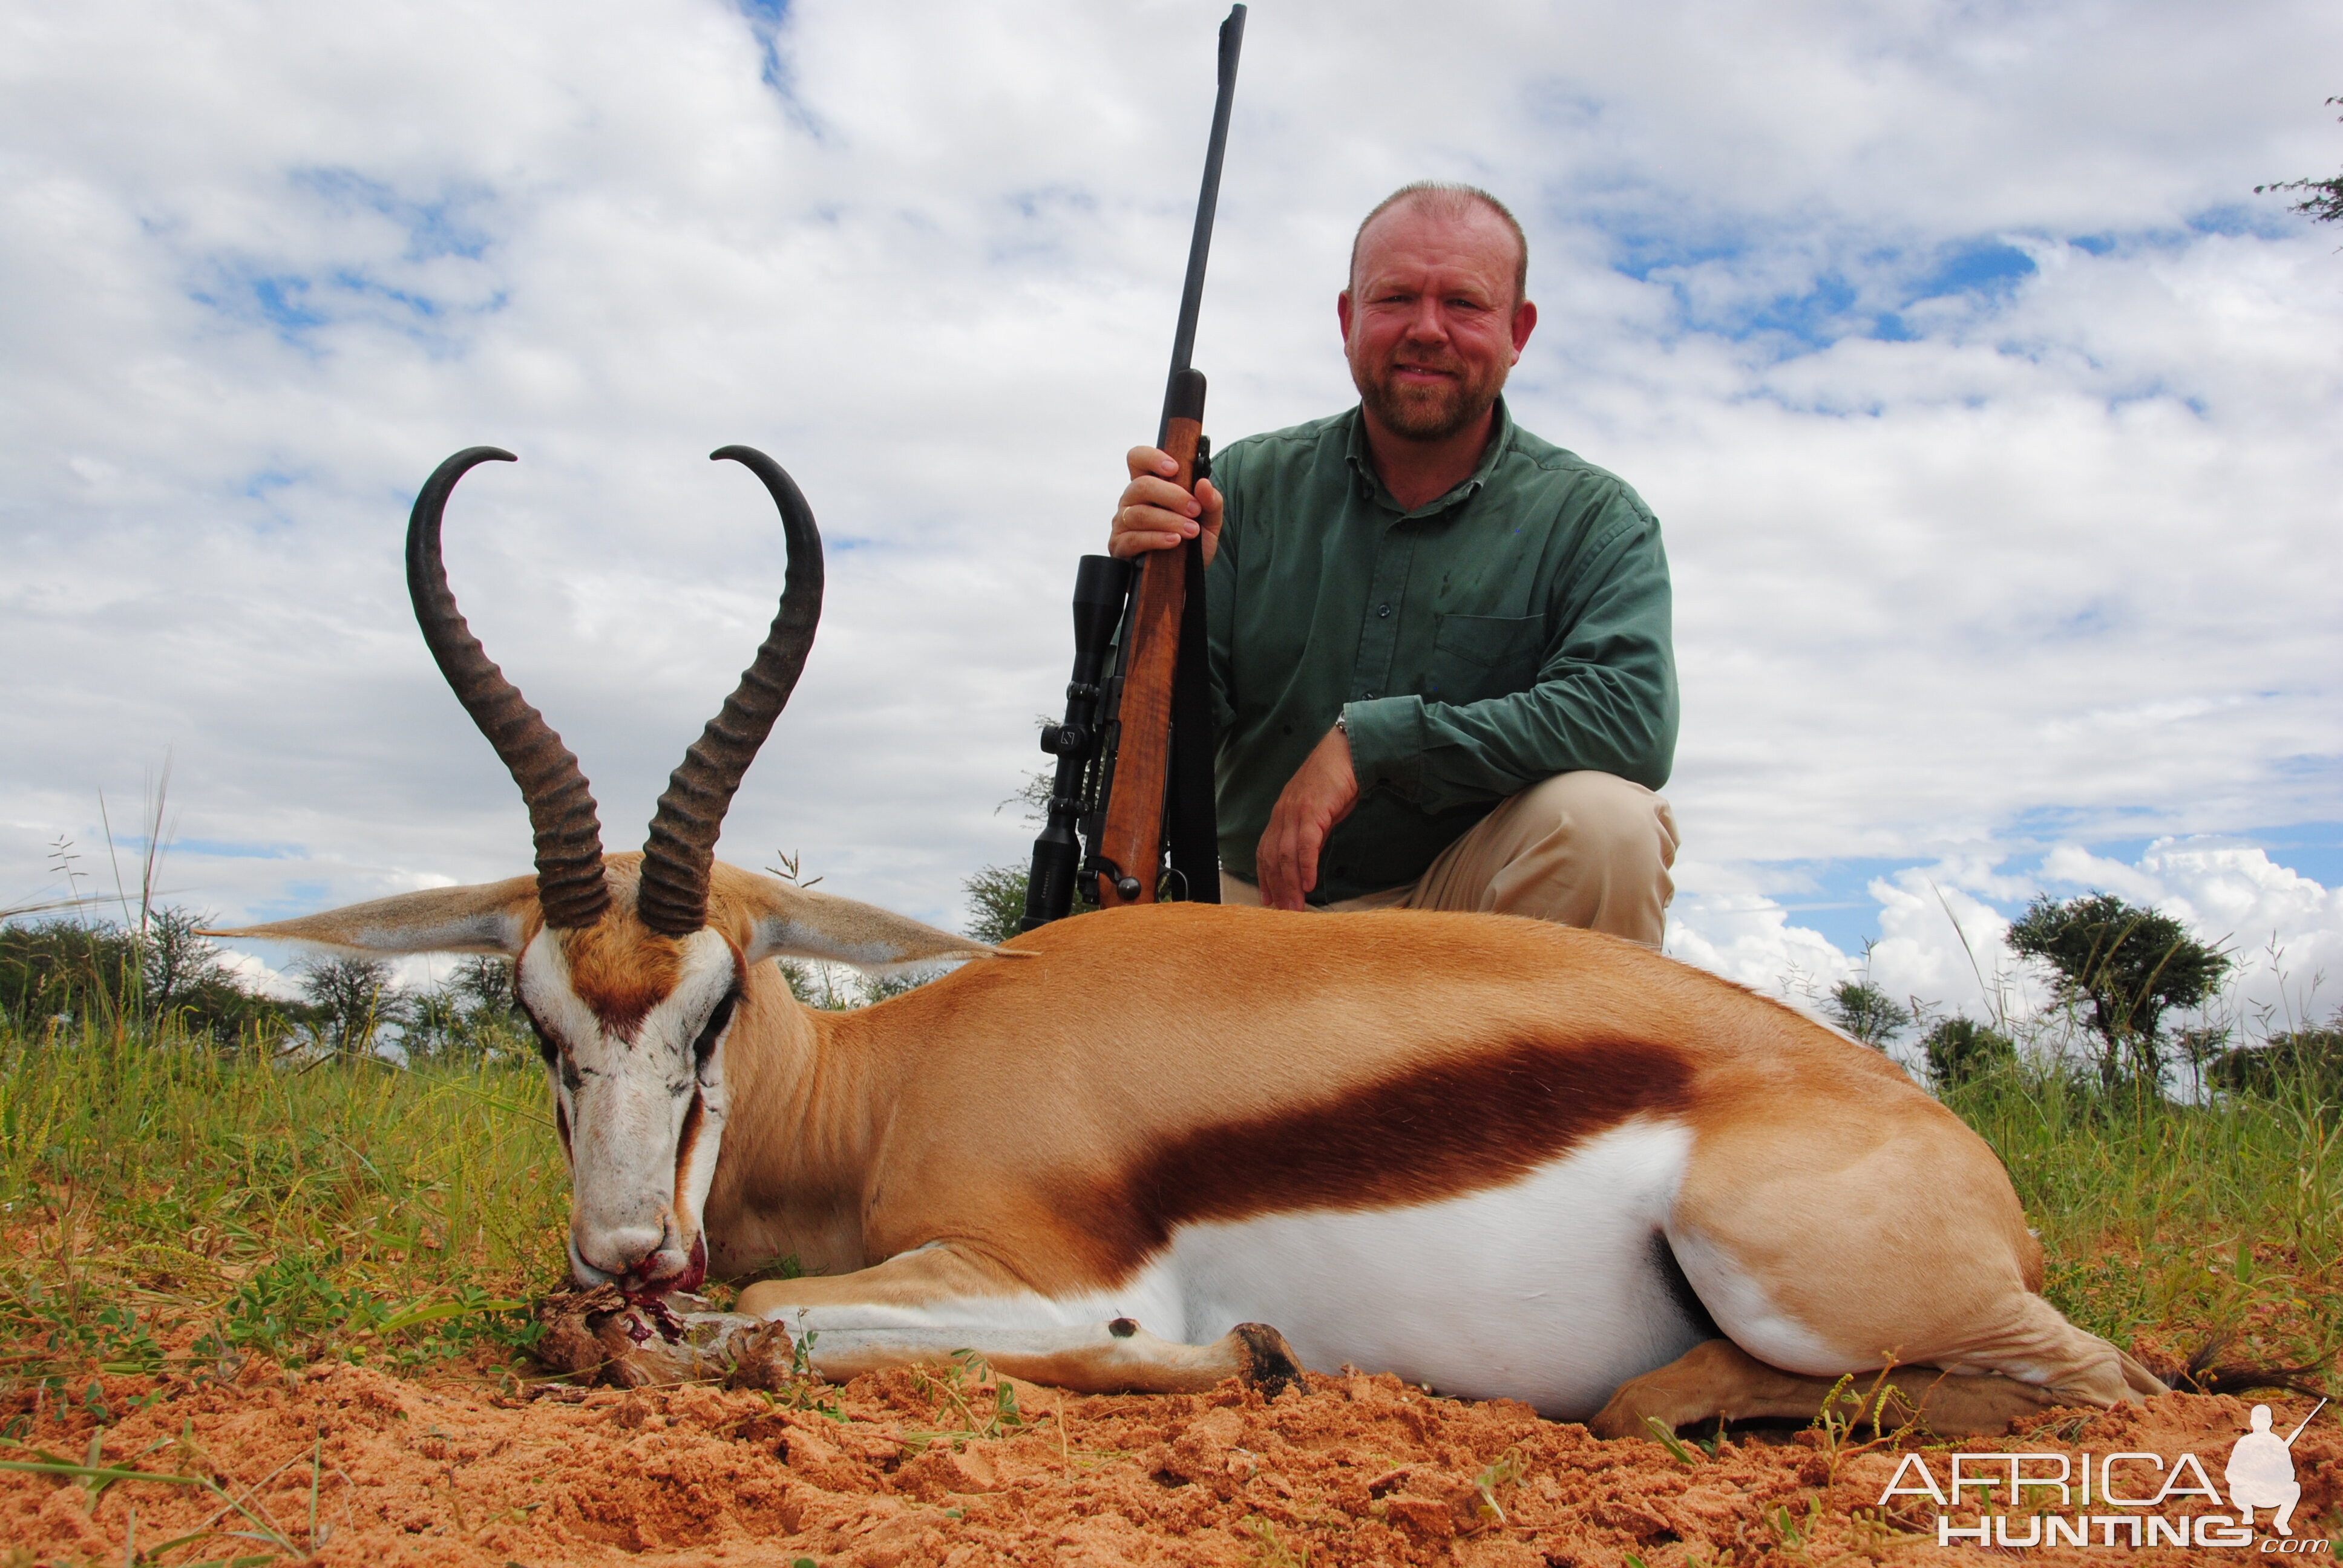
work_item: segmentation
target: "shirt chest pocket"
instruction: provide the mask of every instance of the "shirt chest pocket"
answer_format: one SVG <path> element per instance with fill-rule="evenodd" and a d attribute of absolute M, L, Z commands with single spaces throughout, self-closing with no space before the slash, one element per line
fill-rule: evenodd
<path fill-rule="evenodd" d="M 1467 703 L 1523 691 L 1534 684 L 1544 638 L 1544 621 L 1542 615 L 1518 618 L 1442 614 L 1437 624 L 1422 693 L 1426 699 L 1451 703 Z"/>

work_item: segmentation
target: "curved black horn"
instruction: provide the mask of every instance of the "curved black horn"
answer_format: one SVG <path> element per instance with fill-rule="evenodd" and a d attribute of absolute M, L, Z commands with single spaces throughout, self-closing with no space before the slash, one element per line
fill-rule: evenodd
<path fill-rule="evenodd" d="M 714 451 L 710 459 L 739 461 L 762 481 L 779 510 L 789 553 L 785 588 L 769 634 L 736 689 L 670 778 L 649 829 L 638 904 L 639 917 L 649 929 L 671 936 L 688 935 L 704 926 L 713 848 L 732 796 L 790 695 L 809 651 L 820 614 L 824 582 L 820 542 L 813 516 L 799 487 L 781 467 L 759 451 L 737 444 Z"/>
<path fill-rule="evenodd" d="M 516 461 L 513 454 L 486 446 L 459 451 L 439 465 L 426 483 L 411 513 L 407 542 L 407 567 L 411 600 L 425 639 L 453 691 L 511 773 L 525 798 L 534 831 L 540 908 L 548 927 L 578 930 L 593 924 L 608 905 L 596 805 L 574 754 L 487 655 L 459 611 L 447 581 L 440 540 L 444 506 L 459 477 L 482 461 Z"/>

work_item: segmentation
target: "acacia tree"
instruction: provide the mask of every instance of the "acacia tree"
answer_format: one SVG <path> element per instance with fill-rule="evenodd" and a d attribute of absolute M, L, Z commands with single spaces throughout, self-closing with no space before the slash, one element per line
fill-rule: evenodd
<path fill-rule="evenodd" d="M 304 967 L 300 982 L 317 1043 L 337 1055 L 357 1057 L 371 1052 L 381 1030 L 405 1021 L 407 1001 L 392 988 L 392 967 L 387 960 L 337 956 L 313 961 Z"/>
<path fill-rule="evenodd" d="M 2062 902 L 2040 894 L 2008 931 L 2011 948 L 2046 965 L 2055 972 L 2056 995 L 2062 1002 L 2088 1005 L 2090 1030 L 2099 1038 L 2098 1070 L 2104 1086 L 2113 1091 L 2127 1075 L 2151 1085 L 2159 1080 L 2164 1059 L 2160 1025 L 2167 1010 L 2197 1006 L 2211 995 L 2230 967 L 2227 956 L 2191 937 L 2177 920 L 2162 912 L 2130 905 L 2115 895 L 2096 891 Z"/>
<path fill-rule="evenodd" d="M 1883 1050 L 1913 1020 L 1913 1012 L 1867 979 L 1850 979 L 1835 984 L 1822 1007 L 1830 1021 L 1858 1040 Z"/>
<path fill-rule="evenodd" d="M 2343 172 L 2324 180 L 2301 179 L 2256 186 L 2255 194 L 2275 191 L 2292 191 L 2304 193 L 2292 206 L 2292 210 L 2301 213 L 2318 222 L 2343 222 Z M 2343 95 L 2325 100 L 2328 106 L 2343 105 Z"/>

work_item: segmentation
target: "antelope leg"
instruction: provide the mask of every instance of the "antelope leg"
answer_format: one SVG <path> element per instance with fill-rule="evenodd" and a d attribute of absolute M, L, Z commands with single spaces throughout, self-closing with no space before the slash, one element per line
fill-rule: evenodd
<path fill-rule="evenodd" d="M 1672 1430 L 1720 1418 L 1728 1421 L 1765 1418 L 1813 1421 L 1827 1408 L 1839 1417 L 1892 1430 L 1915 1419 L 1939 1435 L 2001 1433 L 2013 1422 L 2062 1402 L 2044 1391 L 2000 1375 L 1955 1375 L 1919 1366 L 1856 1373 L 1834 1404 L 1831 1397 L 1840 1380 L 1789 1374 L 1758 1361 L 1727 1339 L 1706 1341 L 1675 1362 L 1623 1384 L 1587 1425 L 1598 1437 L 1651 1436 L 1650 1421 Z"/>

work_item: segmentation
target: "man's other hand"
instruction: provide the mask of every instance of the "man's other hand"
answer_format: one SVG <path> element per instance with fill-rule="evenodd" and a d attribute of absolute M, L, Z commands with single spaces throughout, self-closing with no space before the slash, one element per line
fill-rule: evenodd
<path fill-rule="evenodd" d="M 1359 793 L 1347 737 L 1338 729 L 1329 730 L 1282 791 L 1257 849 L 1256 873 L 1262 901 L 1265 907 L 1301 911 L 1304 907 L 1304 895 L 1317 885 L 1320 851 L 1330 830 L 1352 811 Z"/>
<path fill-rule="evenodd" d="M 1148 551 L 1174 548 L 1201 532 L 1202 558 L 1208 566 L 1215 554 L 1222 511 L 1222 498 L 1209 480 L 1200 481 L 1192 497 L 1175 483 L 1178 466 L 1166 453 L 1151 447 L 1133 447 L 1126 457 L 1131 481 L 1122 493 L 1111 521 L 1108 550 L 1116 558 L 1130 560 Z"/>

